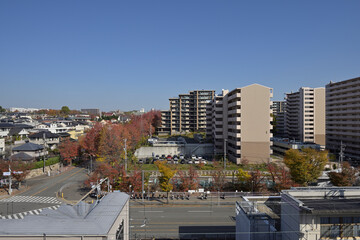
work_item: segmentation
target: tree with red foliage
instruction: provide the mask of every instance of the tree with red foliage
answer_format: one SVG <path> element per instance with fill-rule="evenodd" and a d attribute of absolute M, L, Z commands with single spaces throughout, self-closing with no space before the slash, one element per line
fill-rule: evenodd
<path fill-rule="evenodd" d="M 70 139 L 66 139 L 66 140 L 60 143 L 59 147 L 59 151 L 61 156 L 67 163 L 71 165 L 72 164 L 72 160 L 76 158 L 79 154 L 79 146 L 78 142 L 74 142 L 69 140 Z"/>
<path fill-rule="evenodd" d="M 289 189 L 293 186 L 298 186 L 292 180 L 289 171 L 283 166 L 281 167 L 273 163 L 269 163 L 267 166 L 267 169 L 272 182 L 272 187 L 270 187 L 270 190 L 277 192 L 279 192 L 284 189 Z"/>
<path fill-rule="evenodd" d="M 188 172 L 184 171 L 178 171 L 178 173 L 179 177 L 176 180 L 179 192 L 180 191 L 197 190 L 198 186 L 198 175 L 195 169 L 191 166 Z"/>
<path fill-rule="evenodd" d="M 100 141 L 100 134 L 102 129 L 102 125 L 101 124 L 97 122 L 89 131 L 87 131 L 85 136 L 79 138 L 79 143 L 82 148 L 90 155 L 94 157 L 98 154 L 98 149 Z"/>
<path fill-rule="evenodd" d="M 219 169 L 218 170 L 214 170 L 212 174 L 213 183 L 211 189 L 214 191 L 222 191 L 226 183 L 226 177 L 223 171 Z"/>
<path fill-rule="evenodd" d="M 25 180 L 25 179 L 29 173 L 32 168 L 34 164 L 32 163 L 27 163 L 19 160 L 13 161 L 7 161 L 1 160 L 0 163 L 0 174 L 2 177 L 3 173 L 4 172 L 8 172 L 9 170 L 9 165 L 11 170 L 12 171 L 11 176 L 16 179 L 19 183 L 19 187 L 21 182 L 21 181 Z M 15 172 L 22 172 L 20 173 L 13 173 Z"/>
<path fill-rule="evenodd" d="M 348 162 L 344 162 L 342 165 L 341 172 L 329 172 L 328 175 L 332 184 L 336 186 L 354 186 L 357 180 L 357 176 L 359 172 L 359 169 L 353 168 Z"/>
<path fill-rule="evenodd" d="M 247 183 L 249 190 L 251 190 L 253 192 L 260 192 L 266 189 L 264 182 L 263 184 L 265 176 L 264 175 L 261 171 L 257 169 L 257 170 L 249 172 L 250 176 L 250 178 L 248 178 Z"/>
<path fill-rule="evenodd" d="M 108 163 L 104 162 L 98 164 L 95 170 L 89 178 L 89 179 L 85 181 L 85 184 L 89 186 L 98 182 L 101 179 L 108 177 L 109 179 L 110 184 L 114 185 L 119 176 L 120 168 L 120 167 L 115 165 L 113 166 Z"/>

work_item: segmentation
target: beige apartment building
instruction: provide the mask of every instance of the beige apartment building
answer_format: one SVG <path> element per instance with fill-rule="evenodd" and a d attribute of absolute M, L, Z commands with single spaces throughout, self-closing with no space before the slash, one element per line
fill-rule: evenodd
<path fill-rule="evenodd" d="M 298 92 L 286 94 L 285 130 L 287 137 L 293 140 L 304 142 L 312 142 L 320 145 L 325 146 L 325 88 L 317 88 L 301 87 Z"/>
<path fill-rule="evenodd" d="M 187 94 L 181 94 L 176 98 L 169 98 L 170 107 L 170 111 L 161 111 L 162 119 L 162 126 L 159 130 L 159 134 L 174 134 L 195 131 L 206 131 L 206 104 L 214 98 L 215 92 L 214 90 L 195 90 L 190 92 Z"/>
<path fill-rule="evenodd" d="M 272 135 L 271 115 L 272 111 L 271 105 L 272 105 L 271 99 L 273 95 L 272 89 L 258 84 L 253 84 L 242 88 L 237 88 L 231 91 L 223 90 L 221 95 L 216 96 L 212 102 L 208 103 L 207 108 L 207 116 L 208 120 L 213 120 L 207 126 L 207 136 L 214 140 L 215 150 L 217 154 L 223 153 L 225 146 L 227 155 L 229 160 L 238 164 L 245 160 L 251 163 L 261 163 L 270 161 L 271 147 L 270 139 Z"/>
<path fill-rule="evenodd" d="M 340 152 L 341 142 L 343 143 L 345 160 L 348 160 L 352 162 L 356 162 L 360 160 L 360 77 L 338 82 L 331 82 L 326 85 L 326 148 L 332 153 L 337 154 Z"/>

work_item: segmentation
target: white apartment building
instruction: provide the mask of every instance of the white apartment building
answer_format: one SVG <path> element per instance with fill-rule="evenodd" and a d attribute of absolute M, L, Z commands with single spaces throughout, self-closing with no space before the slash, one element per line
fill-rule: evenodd
<path fill-rule="evenodd" d="M 270 161 L 271 147 L 270 138 L 273 136 L 271 132 L 272 128 L 271 122 L 272 104 L 271 99 L 273 95 L 272 89 L 258 84 L 253 84 L 242 88 L 237 88 L 229 92 L 225 90 L 211 102 L 207 106 L 207 117 L 208 121 L 212 119 L 211 125 L 207 124 L 207 136 L 213 139 L 215 146 L 215 152 L 219 153 L 223 152 L 225 146 L 227 155 L 230 161 L 240 164 L 244 159 L 252 163 L 261 163 Z"/>
<path fill-rule="evenodd" d="M 335 154 L 339 154 L 341 142 L 343 143 L 345 159 L 350 161 L 353 163 L 360 161 L 360 77 L 356 78 L 338 82 L 331 82 L 326 85 L 326 148 L 331 152 Z"/>
<path fill-rule="evenodd" d="M 325 88 L 315 88 L 303 87 L 297 92 L 286 94 L 285 130 L 287 138 L 303 142 L 312 142 L 324 146 L 325 144 Z"/>
<path fill-rule="evenodd" d="M 161 111 L 162 117 L 162 126 L 159 130 L 159 134 L 174 134 L 187 132 L 202 131 L 206 131 L 206 104 L 214 98 L 214 90 L 195 90 L 190 92 L 187 94 L 180 94 L 178 97 L 169 99 L 170 107 L 170 111 Z"/>

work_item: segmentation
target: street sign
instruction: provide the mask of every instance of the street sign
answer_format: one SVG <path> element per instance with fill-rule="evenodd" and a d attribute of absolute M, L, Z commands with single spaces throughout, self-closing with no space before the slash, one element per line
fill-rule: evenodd
<path fill-rule="evenodd" d="M 14 174 L 22 174 L 24 172 L 22 171 L 13 171 Z"/>
<path fill-rule="evenodd" d="M 9 172 L 3 172 L 3 176 L 10 176 L 12 174 Z"/>

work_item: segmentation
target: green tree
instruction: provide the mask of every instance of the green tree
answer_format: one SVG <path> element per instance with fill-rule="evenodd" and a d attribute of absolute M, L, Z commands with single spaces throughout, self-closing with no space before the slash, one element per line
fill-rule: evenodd
<path fill-rule="evenodd" d="M 310 148 L 306 148 L 301 151 L 295 149 L 291 149 L 285 152 L 284 162 L 289 169 L 290 170 L 290 174 L 292 178 L 296 183 L 307 186 L 310 183 L 315 181 L 321 174 L 328 159 L 327 157 L 328 153 L 327 151 L 320 151 Z"/>
<path fill-rule="evenodd" d="M 173 189 L 173 185 L 171 182 L 171 180 L 174 176 L 176 174 L 176 170 L 172 170 L 161 161 L 157 161 L 156 164 L 158 167 L 161 175 L 159 178 L 160 186 L 161 190 L 167 193 L 167 200 L 168 198 L 168 193 Z"/>
<path fill-rule="evenodd" d="M 355 185 L 357 179 L 358 169 L 353 168 L 348 162 L 344 162 L 342 166 L 341 172 L 329 172 L 328 175 L 332 184 L 336 186 L 351 186 Z"/>
<path fill-rule="evenodd" d="M 2 106 L 0 106 L 0 113 L 6 112 L 6 109 L 2 108 Z"/>
<path fill-rule="evenodd" d="M 60 111 L 61 114 L 68 115 L 70 112 L 71 111 L 68 106 L 63 106 Z"/>

